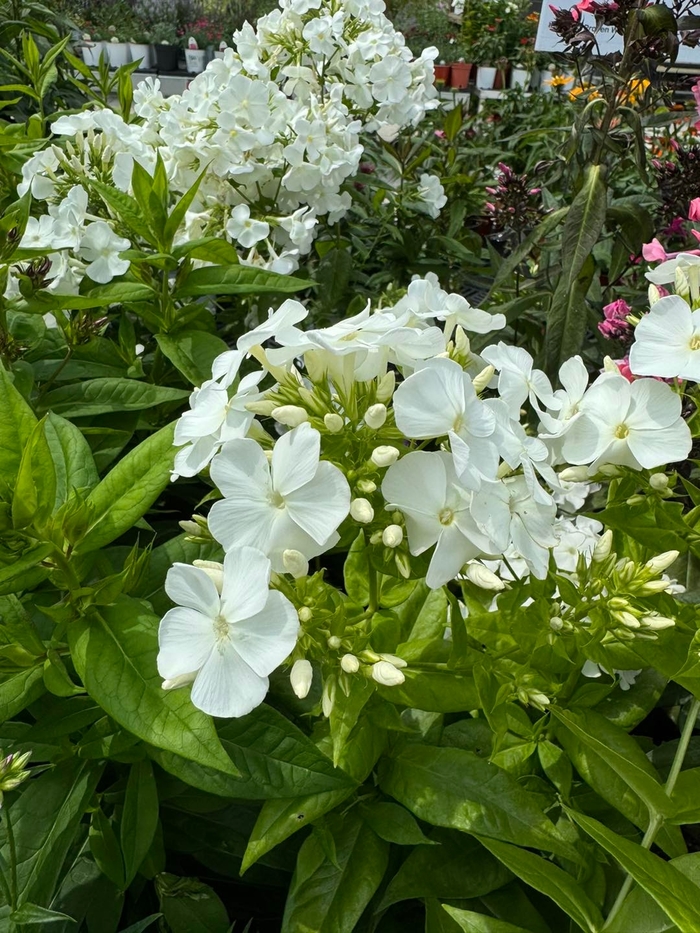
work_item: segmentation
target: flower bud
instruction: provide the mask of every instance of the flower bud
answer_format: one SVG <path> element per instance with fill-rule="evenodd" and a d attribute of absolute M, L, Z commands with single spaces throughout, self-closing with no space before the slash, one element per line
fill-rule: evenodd
<path fill-rule="evenodd" d="M 657 491 L 664 491 L 668 488 L 669 482 L 669 477 L 664 473 L 656 473 L 651 475 L 649 481 L 652 488 Z"/>
<path fill-rule="evenodd" d="M 310 622 L 313 617 L 313 613 L 309 607 L 303 606 L 298 611 L 298 617 L 301 623 L 306 623 Z"/>
<path fill-rule="evenodd" d="M 356 521 L 361 524 L 367 524 L 371 523 L 374 517 L 374 510 L 370 502 L 364 498 L 357 498 L 352 501 L 350 508 L 350 516 Z"/>
<path fill-rule="evenodd" d="M 602 464 L 598 469 L 597 472 L 604 477 L 610 479 L 615 478 L 621 475 L 619 467 L 615 464 Z"/>
<path fill-rule="evenodd" d="M 397 548 L 402 542 L 404 534 L 401 525 L 393 524 L 386 527 L 382 534 L 382 541 L 385 546 L 391 548 Z"/>
<path fill-rule="evenodd" d="M 373 430 L 379 430 L 384 424 L 387 417 L 387 407 L 382 403 L 377 403 L 367 409 L 364 419 L 367 426 Z"/>
<path fill-rule="evenodd" d="M 313 669 L 311 663 L 305 659 L 294 661 L 290 674 L 290 681 L 292 689 L 296 696 L 300 699 L 304 699 L 308 694 L 312 685 L 313 675 Z"/>
<path fill-rule="evenodd" d="M 407 554 L 403 552 L 396 552 L 394 555 L 394 560 L 399 574 L 405 579 L 409 579 L 411 574 L 410 561 Z"/>
<path fill-rule="evenodd" d="M 548 707 L 550 704 L 550 699 L 542 693 L 537 691 L 528 691 L 528 701 L 529 703 L 538 707 Z"/>
<path fill-rule="evenodd" d="M 675 622 L 673 619 L 655 614 L 651 614 L 642 619 L 642 622 L 645 628 L 654 631 L 661 631 L 674 626 Z"/>
<path fill-rule="evenodd" d="M 379 653 L 379 659 L 387 661 L 392 664 L 399 669 L 404 668 L 408 666 L 407 662 L 401 658 L 395 655 L 388 653 L 381 652 L 383 653 Z"/>
<path fill-rule="evenodd" d="M 336 681 L 334 677 L 330 677 L 324 682 L 321 701 L 323 714 L 326 718 L 330 717 L 334 704 L 336 688 Z"/>
<path fill-rule="evenodd" d="M 324 424 L 329 432 L 335 434 L 342 432 L 344 428 L 344 420 L 341 415 L 334 413 L 329 413 L 324 416 Z"/>
<path fill-rule="evenodd" d="M 619 611 L 614 613 L 615 618 L 626 627 L 630 629 L 639 629 L 641 625 L 640 621 L 628 611 Z"/>
<path fill-rule="evenodd" d="M 575 466 L 573 467 L 567 467 L 558 474 L 560 480 L 573 483 L 586 482 L 590 478 L 587 466 Z"/>
<path fill-rule="evenodd" d="M 328 647 L 333 650 L 336 650 L 340 648 L 342 643 L 340 638 L 338 636 L 332 635 L 327 640 Z"/>
<path fill-rule="evenodd" d="M 224 576 L 224 568 L 222 563 L 213 561 L 203 560 L 193 560 L 193 566 L 204 571 L 214 584 L 220 596 L 222 592 Z"/>
<path fill-rule="evenodd" d="M 356 487 L 358 491 L 364 494 L 371 494 L 375 492 L 377 488 L 376 484 L 372 480 L 366 479 L 362 479 L 357 483 Z"/>
<path fill-rule="evenodd" d="M 344 672 L 350 674 L 356 673 L 359 669 L 360 663 L 357 657 L 350 653 L 346 653 L 340 660 L 341 667 Z"/>
<path fill-rule="evenodd" d="M 300 551 L 293 549 L 285 549 L 282 555 L 282 562 L 286 572 L 290 573 L 295 579 L 299 579 L 308 575 L 309 567 L 309 562 Z"/>
<path fill-rule="evenodd" d="M 671 579 L 658 579 L 656 580 L 651 580 L 643 584 L 638 591 L 639 595 L 643 596 L 654 595 L 665 591 L 671 584 Z"/>
<path fill-rule="evenodd" d="M 396 376 L 394 371 L 390 369 L 379 382 L 377 387 L 376 396 L 378 402 L 386 403 L 391 399 L 395 389 Z"/>
<path fill-rule="evenodd" d="M 387 660 L 382 660 L 375 663 L 372 667 L 372 678 L 381 685 L 388 686 L 397 686 L 405 682 L 405 677 L 401 670 L 400 670 Z"/>
<path fill-rule="evenodd" d="M 475 376 L 472 383 L 477 394 L 481 393 L 489 384 L 495 373 L 495 369 L 492 365 L 488 365 L 479 373 Z"/>
<path fill-rule="evenodd" d="M 308 420 L 308 414 L 305 409 L 295 405 L 283 405 L 274 409 L 271 413 L 272 417 L 278 422 L 291 428 L 297 427 Z"/>
<path fill-rule="evenodd" d="M 559 616 L 555 616 L 550 619 L 550 628 L 554 631 L 561 631 L 564 626 L 564 622 Z"/>
<path fill-rule="evenodd" d="M 271 400 L 262 399 L 245 403 L 246 410 L 265 417 L 269 417 L 278 408 L 277 403 Z"/>
<path fill-rule="evenodd" d="M 180 521 L 179 524 L 183 531 L 191 537 L 204 537 L 209 536 L 207 520 L 203 516 L 193 515 L 191 520 Z"/>
<path fill-rule="evenodd" d="M 654 305 L 662 296 L 660 291 L 656 285 L 650 284 L 648 288 L 648 302 L 650 307 Z"/>
<path fill-rule="evenodd" d="M 670 567 L 679 556 L 678 550 L 669 550 L 653 558 L 646 562 L 645 567 L 654 574 L 660 574 Z"/>
<path fill-rule="evenodd" d="M 505 588 L 504 582 L 494 573 L 479 562 L 474 562 L 467 565 L 465 575 L 469 581 L 481 588 L 486 590 L 499 591 Z"/>
<path fill-rule="evenodd" d="M 370 459 L 375 466 L 382 468 L 390 466 L 397 461 L 400 455 L 400 451 L 395 447 L 387 445 L 375 447 L 372 453 Z"/>
<path fill-rule="evenodd" d="M 613 531 L 609 529 L 605 531 L 596 544 L 593 550 L 592 557 L 592 562 L 601 562 L 607 559 L 611 552 L 613 541 Z"/>

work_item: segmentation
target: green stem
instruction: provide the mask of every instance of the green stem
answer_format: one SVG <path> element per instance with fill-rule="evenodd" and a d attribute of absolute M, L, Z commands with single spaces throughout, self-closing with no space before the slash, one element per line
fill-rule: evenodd
<path fill-rule="evenodd" d="M 372 614 L 376 612 L 378 608 L 378 577 L 376 569 L 371 564 L 368 552 L 367 556 L 368 576 L 369 598 L 368 613 Z"/>
<path fill-rule="evenodd" d="M 669 797 L 671 796 L 682 768 L 692 734 L 700 709 L 700 700 L 693 699 L 681 736 L 664 789 Z M 621 908 L 634 883 L 632 876 L 628 874 L 619 892 L 615 902 L 605 922 L 604 929 L 609 927 Z M 650 849 L 658 833 L 664 822 L 663 816 L 657 813 L 651 819 L 640 846 L 645 849 Z"/>
<path fill-rule="evenodd" d="M 4 808 L 4 813 L 6 829 L 9 847 L 10 855 L 11 891 L 11 904 L 13 911 L 17 905 L 18 885 L 17 864 L 15 838 L 10 817 L 9 808 Z"/>

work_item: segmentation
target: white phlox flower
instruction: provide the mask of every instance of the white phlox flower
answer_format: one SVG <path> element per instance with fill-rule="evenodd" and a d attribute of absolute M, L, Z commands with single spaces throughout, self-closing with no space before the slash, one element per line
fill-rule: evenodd
<path fill-rule="evenodd" d="M 105 284 L 111 281 L 114 277 L 124 274 L 130 266 L 130 260 L 121 258 L 120 254 L 131 247 L 131 243 L 128 239 L 118 236 L 106 222 L 99 220 L 92 222 L 85 227 L 81 238 L 78 252 L 80 257 L 88 263 L 84 273 L 95 282 Z"/>
<path fill-rule="evenodd" d="M 693 311 L 686 301 L 674 294 L 659 299 L 635 328 L 634 339 L 630 352 L 630 368 L 635 375 L 688 379 L 700 382 L 700 309 Z"/>
<path fill-rule="evenodd" d="M 174 564 L 167 573 L 165 590 L 176 606 L 165 614 L 159 626 L 158 671 L 168 688 L 192 683 L 191 698 L 194 705 L 210 715 L 220 717 L 242 717 L 262 703 L 269 686 L 269 676 L 289 655 L 295 646 L 299 629 L 299 620 L 294 606 L 280 592 L 269 590 L 270 562 L 261 552 L 249 547 L 241 547 L 229 551 L 224 560 L 221 594 L 205 569 L 179 563 Z"/>
<path fill-rule="evenodd" d="M 500 341 L 499 344 L 490 346 L 481 352 L 484 359 L 495 367 L 498 372 L 498 391 L 500 396 L 507 405 L 513 420 L 519 420 L 521 407 L 527 399 L 536 411 L 540 412 L 540 403 L 554 410 L 560 410 L 561 401 L 555 397 L 549 378 L 541 371 L 533 368 L 533 360 L 530 354 L 522 348 L 509 346 Z"/>
<path fill-rule="evenodd" d="M 415 451 L 408 454 L 389 468 L 382 483 L 382 492 L 389 507 L 399 509 L 405 518 L 409 547 L 412 554 L 420 555 L 436 544 L 425 581 L 430 588 L 438 588 L 454 578 L 467 561 L 483 554 L 494 553 L 492 541 L 476 524 L 470 512 L 472 493 L 459 484 L 450 455 L 442 452 Z"/>
<path fill-rule="evenodd" d="M 283 435 L 275 445 L 270 463 L 259 444 L 249 438 L 227 442 L 211 463 L 211 477 L 225 497 L 213 505 L 209 515 L 209 530 L 226 550 L 243 545 L 256 547 L 270 557 L 275 572 L 285 573 L 284 552 L 291 549 L 298 551 L 308 560 L 328 550 L 338 541 L 337 528 L 350 511 L 350 489 L 344 474 L 333 464 L 320 460 L 320 433 L 305 423 Z"/>
<path fill-rule="evenodd" d="M 595 472 L 602 464 L 616 464 L 638 469 L 649 469 L 685 459 L 690 452 L 692 441 L 690 430 L 681 416 L 681 399 L 669 386 L 654 379 L 638 379 L 631 383 L 621 375 L 606 373 L 597 379 L 587 391 L 580 403 L 578 417 L 572 419 L 564 437 L 562 453 L 567 462 L 574 464 L 591 464 L 591 472 Z"/>

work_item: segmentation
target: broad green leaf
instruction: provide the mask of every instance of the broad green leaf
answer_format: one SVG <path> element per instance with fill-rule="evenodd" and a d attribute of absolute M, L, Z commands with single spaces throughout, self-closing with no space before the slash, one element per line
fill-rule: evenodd
<path fill-rule="evenodd" d="M 483 914 L 444 905 L 444 909 L 464 933 L 529 933 L 523 928 L 502 920 Z"/>
<path fill-rule="evenodd" d="M 191 330 L 185 330 L 173 335 L 165 334 L 156 334 L 156 340 L 163 353 L 185 377 L 193 386 L 201 386 L 204 381 L 211 378 L 213 360 L 222 353 L 229 349 L 227 344 L 218 336 L 203 331 Z"/>
<path fill-rule="evenodd" d="M 605 800 L 642 830 L 649 826 L 651 804 L 665 814 L 672 813 L 673 805 L 660 784 L 656 771 L 635 740 L 604 717 L 592 710 L 557 711 L 553 713 L 559 721 L 556 734 L 581 777 Z M 680 831 L 664 826 L 657 837 L 658 844 L 671 856 L 681 855 L 686 851 Z"/>
<path fill-rule="evenodd" d="M 504 284 L 515 271 L 519 265 L 529 257 L 534 247 L 538 246 L 540 242 L 564 220 L 570 207 L 562 207 L 549 213 L 528 235 L 516 249 L 503 261 L 496 274 L 491 289 L 491 294 Z"/>
<path fill-rule="evenodd" d="M 43 678 L 43 662 L 32 667 L 5 676 L 0 682 L 0 723 L 12 718 L 41 696 L 45 689 Z"/>
<path fill-rule="evenodd" d="M 85 553 L 99 548 L 111 542 L 133 526 L 136 521 L 141 518 L 168 484 L 176 450 L 173 445 L 174 424 L 170 424 L 148 438 L 126 455 L 92 491 L 86 501 L 92 510 L 90 527 L 76 548 L 76 553 Z"/>
<path fill-rule="evenodd" d="M 668 816 L 673 808 L 673 804 L 664 789 L 654 768 L 635 740 L 604 717 L 591 710 L 559 710 L 555 708 L 551 712 L 572 735 L 606 761 L 614 771 L 644 802 L 652 813 Z"/>
<path fill-rule="evenodd" d="M 626 872 L 651 895 L 683 933 L 696 933 L 700 928 L 700 889 L 674 866 L 640 846 L 614 833 L 598 821 L 576 811 L 568 810 L 570 817 L 603 848 L 618 861 Z"/>
<path fill-rule="evenodd" d="M 14 386 L 10 375 L 0 364 L 0 478 L 12 489 L 19 468 L 25 446 L 37 422 L 36 417 L 27 403 Z"/>
<path fill-rule="evenodd" d="M 211 718 L 192 706 L 187 690 L 162 691 L 156 667 L 158 619 L 139 602 L 122 597 L 113 605 L 91 613 L 70 624 L 68 634 L 74 664 L 88 692 L 104 711 L 126 729 L 150 744 L 203 765 L 237 776 L 239 772 L 221 746 Z"/>
<path fill-rule="evenodd" d="M 313 283 L 286 275 L 279 274 L 243 265 L 228 265 L 208 267 L 192 271 L 174 294 L 174 298 L 197 297 L 224 294 L 248 294 L 293 293 L 312 287 Z"/>
<path fill-rule="evenodd" d="M 64 921 L 75 923 L 74 919 L 66 914 L 55 911 L 26 902 L 11 914 L 9 919 L 19 925 L 31 925 Z"/>
<path fill-rule="evenodd" d="M 25 445 L 13 492 L 12 511 L 13 524 L 16 529 L 24 528 L 34 523 L 40 528 L 49 519 L 54 509 L 56 497 L 56 479 L 52 456 L 45 434 L 45 419 L 41 420 L 35 426 Z"/>
<path fill-rule="evenodd" d="M 357 722 L 361 711 L 374 694 L 374 683 L 362 678 L 351 678 L 347 695 L 339 690 L 330 715 L 330 725 L 333 744 L 333 760 L 335 765 L 339 763 L 343 748 L 350 734 Z"/>
<path fill-rule="evenodd" d="M 17 799 L 12 802 L 12 820 L 17 852 L 18 904 L 29 903 L 47 907 L 50 902 L 65 859 L 77 832 L 81 819 L 100 777 L 101 769 L 93 764 L 73 759 L 62 762 L 30 781 Z M 3 828 L 2 835 L 3 841 L 2 856 L 9 864 L 9 850 Z"/>
<path fill-rule="evenodd" d="M 281 933 L 353 933 L 361 915 L 380 884 L 387 866 L 389 846 L 374 833 L 353 810 L 327 817 L 325 825 L 332 839 L 335 851 L 335 865 L 330 861 L 318 836 L 314 833 L 302 844 L 287 899 Z"/>
<path fill-rule="evenodd" d="M 141 238 L 155 248 L 156 244 L 148 225 L 147 220 L 140 211 L 139 206 L 135 199 L 123 192 L 118 190 L 112 186 L 96 180 L 89 180 L 89 184 L 100 196 L 108 207 L 135 233 Z"/>
<path fill-rule="evenodd" d="M 141 933 L 158 920 L 163 915 L 159 913 L 151 915 L 121 931 L 121 933 Z"/>
<path fill-rule="evenodd" d="M 129 774 L 120 827 L 120 840 L 124 863 L 126 886 L 130 884 L 146 856 L 154 839 L 158 822 L 159 805 L 156 785 L 151 764 L 146 758 L 132 764 Z"/>
<path fill-rule="evenodd" d="M 388 701 L 396 705 L 419 709 L 430 712 L 463 712 L 481 707 L 473 676 L 449 671 L 434 671 L 404 670 L 405 680 L 403 684 L 393 687 L 378 687 L 377 693 Z"/>
<path fill-rule="evenodd" d="M 36 585 L 46 575 L 46 571 L 38 565 L 53 551 L 53 546 L 47 543 L 34 546 L 6 565 L 0 565 L 0 595 L 5 595 L 20 592 L 26 588 L 30 588 Z"/>
<path fill-rule="evenodd" d="M 56 479 L 56 507 L 67 501 L 71 489 L 90 489 L 100 481 L 90 447 L 80 430 L 68 420 L 50 412 L 45 421 L 45 435 L 53 460 Z"/>
<path fill-rule="evenodd" d="M 488 852 L 477 840 L 466 834 L 437 828 L 431 834 L 431 840 L 440 844 L 432 847 L 420 846 L 412 851 L 395 874 L 386 890 L 380 906 L 384 909 L 395 903 L 408 899 L 433 897 L 444 899 L 460 899 L 481 897 L 505 885 L 513 877 L 508 869 Z"/>
<path fill-rule="evenodd" d="M 606 933 L 629 933 L 633 928 L 636 933 L 677 933 L 678 928 L 658 904 L 643 888 L 635 885 L 630 892 L 612 922 L 606 926 Z M 697 885 L 700 893 L 700 853 L 697 852 L 674 859 L 670 864 Z"/>
<path fill-rule="evenodd" d="M 482 844 L 515 874 L 527 884 L 549 897 L 583 929 L 592 933 L 596 933 L 603 927 L 603 918 L 599 910 L 580 885 L 566 872 L 550 861 L 524 849 L 500 841 L 479 837 Z"/>
<path fill-rule="evenodd" d="M 172 875 L 162 875 L 158 878 L 161 888 L 167 878 L 167 887 L 160 893 L 160 906 L 165 920 L 171 933 L 229 933 L 231 928 L 225 906 L 212 888 L 193 878 L 178 878 Z"/>
<path fill-rule="evenodd" d="M 633 685 L 627 691 L 615 690 L 595 707 L 596 711 L 624 730 L 629 731 L 641 722 L 651 711 L 655 707 L 669 680 L 659 672 L 653 669 L 641 670 Z"/>
<path fill-rule="evenodd" d="M 302 794 L 353 789 L 357 784 L 343 771 L 334 767 L 331 761 L 290 721 L 271 707 L 263 704 L 246 716 L 226 723 L 218 732 L 221 743 L 237 769 L 237 779 L 208 767 L 196 766 L 154 749 L 150 754 L 160 766 L 194 786 L 218 795 L 246 799 L 288 798 Z"/>
<path fill-rule="evenodd" d="M 144 410 L 161 404 L 182 401 L 189 395 L 188 391 L 155 385 L 126 378 L 98 378 L 52 390 L 42 399 L 42 408 L 46 411 L 50 410 L 66 418 L 87 417 L 111 412 Z"/>
<path fill-rule="evenodd" d="M 591 253 L 600 236 L 605 223 L 607 207 L 607 187 L 605 179 L 605 167 L 601 165 L 588 165 L 584 184 L 574 199 L 568 212 L 562 233 L 561 266 L 562 272 L 556 288 L 548 316 L 545 343 L 545 356 L 548 370 L 553 374 L 568 357 L 579 351 L 586 329 L 587 316 L 585 299 L 595 268 Z"/>
<path fill-rule="evenodd" d="M 567 843 L 543 811 L 537 797 L 522 788 L 518 782 L 507 773 L 472 753 L 461 749 L 414 745 L 403 748 L 395 757 L 386 758 L 380 763 L 379 782 L 382 790 L 396 799 L 421 819 L 432 824 L 490 837 L 552 852 L 577 862 L 582 859 L 576 849 Z"/>
<path fill-rule="evenodd" d="M 404 808 L 394 803 L 377 801 L 371 801 L 360 805 L 360 813 L 368 824 L 379 837 L 391 843 L 402 845 L 436 845 L 434 841 L 425 836 L 414 817 Z"/>

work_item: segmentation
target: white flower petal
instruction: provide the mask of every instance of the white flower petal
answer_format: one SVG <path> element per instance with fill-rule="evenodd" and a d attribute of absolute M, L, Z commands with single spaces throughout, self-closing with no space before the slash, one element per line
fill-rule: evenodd
<path fill-rule="evenodd" d="M 260 550 L 247 546 L 231 548 L 224 558 L 223 585 L 221 600 L 221 614 L 230 624 L 248 618 L 260 612 L 268 599 L 271 568 L 269 558 Z"/>
<path fill-rule="evenodd" d="M 305 422 L 279 438 L 275 445 L 272 458 L 272 477 L 275 490 L 285 497 L 290 493 L 312 480 L 318 467 L 320 455 L 320 433 Z"/>
<path fill-rule="evenodd" d="M 232 641 L 223 641 L 211 654 L 197 675 L 191 693 L 192 702 L 196 707 L 213 716 L 222 717 L 240 717 L 246 715 L 262 703 L 267 693 L 269 686 L 268 678 L 257 675 L 240 657 Z"/>
<path fill-rule="evenodd" d="M 317 472 L 311 481 L 285 496 L 285 503 L 288 514 L 298 526 L 320 544 L 327 540 L 349 513 L 351 496 L 350 488 L 344 475 L 335 465 L 323 461 L 318 464 Z"/>
<path fill-rule="evenodd" d="M 212 619 L 196 611 L 181 607 L 177 607 L 168 611 L 160 622 L 158 635 L 159 651 L 157 658 L 157 669 L 162 678 L 171 679 L 200 669 L 215 646 L 215 637 Z"/>
<path fill-rule="evenodd" d="M 287 598 L 277 591 L 271 591 L 262 610 L 254 616 L 240 620 L 234 624 L 233 635 L 237 651 L 243 660 L 260 676 L 267 676 L 279 666 L 289 655 L 295 647 L 300 627 L 297 612 Z"/>
<path fill-rule="evenodd" d="M 213 619 L 219 613 L 219 595 L 213 582 L 206 572 L 189 564 L 181 563 L 175 563 L 168 571 L 165 583 L 165 591 L 172 601 L 177 604 L 197 611 Z"/>

